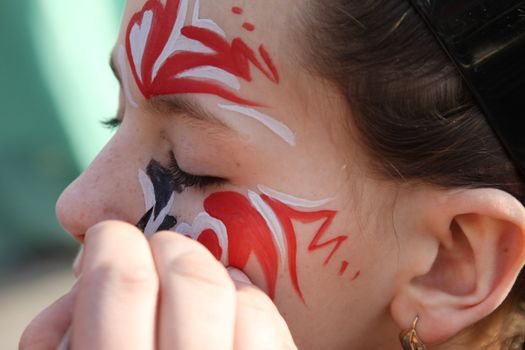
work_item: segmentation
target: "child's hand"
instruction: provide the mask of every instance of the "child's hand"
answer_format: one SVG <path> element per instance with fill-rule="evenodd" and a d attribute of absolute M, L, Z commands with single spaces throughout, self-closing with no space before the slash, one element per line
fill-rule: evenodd
<path fill-rule="evenodd" d="M 118 222 L 107 222 L 95 226 L 86 233 L 80 270 L 81 274 L 76 286 L 70 293 L 47 309 L 31 323 L 23 335 L 20 346 L 21 350 L 56 349 L 69 327 L 72 349 L 108 350 L 123 349 L 174 349 L 185 350 L 208 349 L 296 349 L 288 328 L 272 302 L 263 292 L 253 285 L 243 273 L 237 270 L 227 270 L 201 245 L 183 236 L 169 232 L 158 233 L 148 241 L 140 231 L 131 225 Z"/>

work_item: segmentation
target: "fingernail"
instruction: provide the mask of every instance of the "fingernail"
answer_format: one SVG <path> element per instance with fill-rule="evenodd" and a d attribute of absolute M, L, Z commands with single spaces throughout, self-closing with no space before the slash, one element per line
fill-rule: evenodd
<path fill-rule="evenodd" d="M 252 283 L 246 274 L 244 273 L 240 270 L 232 267 L 228 267 L 227 270 L 230 276 L 234 281 L 247 284 L 252 284 Z"/>
<path fill-rule="evenodd" d="M 71 347 L 71 328 L 69 328 L 56 350 L 69 350 Z"/>
<path fill-rule="evenodd" d="M 79 250 L 75 259 L 73 263 L 73 269 L 74 273 L 77 278 L 80 276 L 81 272 L 81 268 L 82 258 L 84 246 L 82 245 Z"/>

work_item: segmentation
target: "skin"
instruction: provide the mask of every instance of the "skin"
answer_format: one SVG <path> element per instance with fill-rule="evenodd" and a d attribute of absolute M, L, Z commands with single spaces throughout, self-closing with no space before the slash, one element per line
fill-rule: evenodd
<path fill-rule="evenodd" d="M 254 82 L 241 86 L 243 98 L 264 102 L 262 109 L 294 130 L 297 142 L 293 148 L 257 122 L 234 115 L 217 107 L 223 100 L 215 96 L 199 94 L 186 95 L 205 109 L 218 116 L 219 123 L 174 112 L 144 99 L 133 79 L 126 82 L 138 106 L 134 108 L 121 92 L 121 125 L 115 135 L 85 172 L 65 190 L 57 204 L 57 214 L 63 227 L 84 244 L 84 252 L 77 270 L 78 282 L 70 293 L 43 312 L 27 329 L 21 341 L 21 349 L 54 349 L 71 326 L 73 348 L 130 349 L 187 349 L 292 349 L 399 349 L 397 334 L 419 316 L 417 331 L 422 340 L 436 349 L 467 349 L 485 341 L 480 335 L 468 338 L 468 344 L 446 344 L 452 337 L 495 311 L 508 294 L 525 260 L 525 208 L 510 195 L 493 189 L 440 189 L 418 183 L 400 184 L 378 178 L 368 167 L 369 161 L 351 124 L 346 123 L 351 110 L 341 95 L 332 85 L 298 65 L 301 48 L 293 37 L 294 21 L 304 1 L 251 1 L 243 4 L 244 14 L 258 29 L 248 33 L 230 10 L 236 3 L 202 0 L 201 18 L 213 18 L 225 31 L 230 39 L 238 35 L 254 48 L 262 42 L 271 53 L 282 78 L 276 86 L 254 70 Z M 199 189 L 190 187 L 177 197 L 171 214 L 188 223 L 203 209 L 203 200 L 214 192 L 232 191 L 244 194 L 262 184 L 307 199 L 335 198 L 326 209 L 338 211 L 326 237 L 349 236 L 328 265 L 323 265 L 331 249 L 307 250 L 318 225 L 296 223 L 298 272 L 305 303 L 298 297 L 284 266 L 278 273 L 275 299 L 268 298 L 264 276 L 259 263 L 252 256 L 242 272 L 225 269 L 202 245 L 172 232 L 160 232 L 148 240 L 133 225 L 144 215 L 144 203 L 136 169 L 144 169 L 152 158 L 166 163 L 171 150 L 184 172 L 226 178 L 226 184 Z M 127 1 L 118 45 L 122 44 L 130 17 L 144 6 L 142 0 Z M 348 261 L 346 272 L 340 276 L 341 262 Z"/>

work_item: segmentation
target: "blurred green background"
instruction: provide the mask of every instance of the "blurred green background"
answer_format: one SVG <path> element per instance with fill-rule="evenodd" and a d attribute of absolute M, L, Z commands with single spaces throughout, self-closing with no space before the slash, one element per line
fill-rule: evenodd
<path fill-rule="evenodd" d="M 11 324 L 15 316 L 6 311 L 6 304 L 13 303 L 6 295 L 17 294 L 17 285 L 24 286 L 25 290 L 32 288 L 28 283 L 52 271 L 44 268 L 43 261 L 57 260 L 66 261 L 73 257 L 78 246 L 58 225 L 54 211 L 55 202 L 63 189 L 85 168 L 112 135 L 100 125 L 100 121 L 113 116 L 117 110 L 118 86 L 108 66 L 110 53 L 117 37 L 124 0 L 1 0 L 0 5 L 0 226 L 0 309 Z M 0 334 L 0 349 L 15 348 L 7 339 Z M 0 318 L 0 329 L 7 333 Z M 18 313 L 19 308 L 13 307 L 13 313 Z M 34 271 L 26 276 L 24 271 Z"/>
<path fill-rule="evenodd" d="M 123 4 L 123 0 L 8 0 L 0 2 L 0 110 L 1 125 L 0 132 L 0 269 L 4 270 L 42 255 L 62 252 L 75 244 L 59 227 L 54 214 L 54 204 L 59 194 L 96 155 L 110 135 L 100 124 L 100 120 L 110 117 L 117 112 L 118 87 L 108 67 L 109 55 L 116 38 Z"/>

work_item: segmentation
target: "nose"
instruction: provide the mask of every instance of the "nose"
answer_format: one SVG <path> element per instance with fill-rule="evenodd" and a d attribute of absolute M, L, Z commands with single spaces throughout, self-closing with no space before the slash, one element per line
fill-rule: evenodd
<path fill-rule="evenodd" d="M 135 224 L 144 213 L 143 197 L 138 180 L 138 169 L 144 167 L 134 149 L 126 147 L 118 137 L 118 132 L 85 171 L 72 183 L 64 190 L 57 202 L 56 207 L 57 218 L 64 229 L 81 242 L 85 233 L 90 227 L 104 220 L 120 220 Z"/>

